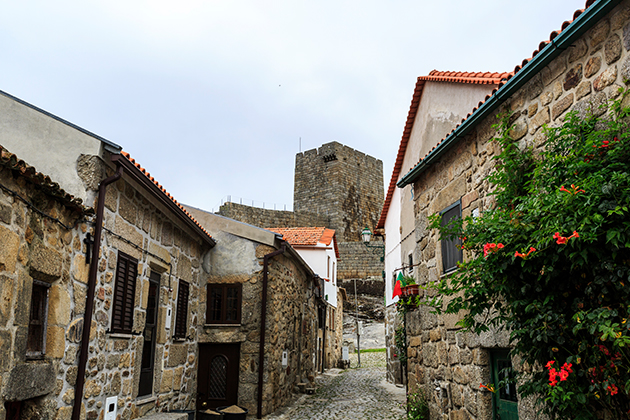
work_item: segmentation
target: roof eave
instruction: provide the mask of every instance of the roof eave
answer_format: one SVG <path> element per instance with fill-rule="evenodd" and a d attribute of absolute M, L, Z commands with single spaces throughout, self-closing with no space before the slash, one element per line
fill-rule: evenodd
<path fill-rule="evenodd" d="M 430 164 L 440 157 L 454 145 L 457 139 L 466 135 L 482 120 L 499 107 L 502 102 L 513 94 L 527 82 L 544 67 L 560 54 L 618 4 L 622 0 L 598 0 L 588 8 L 544 48 L 516 74 L 509 80 L 493 95 L 486 101 L 436 147 L 434 151 L 427 156 L 398 181 L 397 185 L 400 189 L 414 182 L 420 174 L 424 172 Z"/>
<path fill-rule="evenodd" d="M 201 227 L 194 223 L 192 219 L 172 200 L 164 194 L 162 190 L 136 167 L 130 160 L 120 154 L 114 154 L 111 159 L 114 162 L 123 166 L 127 175 L 136 182 L 144 187 L 150 193 L 162 204 L 166 206 L 177 217 L 199 235 L 199 237 L 211 247 L 216 246 L 216 241 L 207 234 Z"/>

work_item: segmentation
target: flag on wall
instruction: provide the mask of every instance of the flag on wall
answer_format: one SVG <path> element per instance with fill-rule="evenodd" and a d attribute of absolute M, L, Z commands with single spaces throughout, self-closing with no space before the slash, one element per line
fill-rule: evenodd
<path fill-rule="evenodd" d="M 402 294 L 401 286 L 402 287 L 406 286 L 406 283 L 402 274 L 402 272 L 399 272 L 394 288 L 392 298 L 403 295 Z"/>

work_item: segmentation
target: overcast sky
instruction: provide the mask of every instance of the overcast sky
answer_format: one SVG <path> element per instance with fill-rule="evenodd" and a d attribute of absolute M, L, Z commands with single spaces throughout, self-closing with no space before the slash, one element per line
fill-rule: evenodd
<path fill-rule="evenodd" d="M 228 197 L 268 208 L 292 208 L 295 153 L 308 150 L 334 140 L 383 160 L 386 186 L 389 181 L 417 77 L 432 71 L 511 71 L 578 10 L 584 7 L 585 0 L 554 0 L 502 1 L 494 0 L 288 1 L 241 0 L 169 1 L 152 0 L 56 1 L 5 1 L 0 11 L 0 39 L 2 43 L 0 89 L 121 145 L 180 202 L 213 211 Z"/>

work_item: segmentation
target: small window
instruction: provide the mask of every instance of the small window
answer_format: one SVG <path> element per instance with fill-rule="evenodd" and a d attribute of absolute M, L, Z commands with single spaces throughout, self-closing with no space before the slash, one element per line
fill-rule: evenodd
<path fill-rule="evenodd" d="M 413 275 L 414 269 L 413 253 L 409 253 L 408 256 L 408 271 L 409 275 Z"/>
<path fill-rule="evenodd" d="M 178 288 L 178 292 L 176 314 L 176 320 L 174 333 L 174 337 L 180 339 L 186 338 L 187 328 L 188 309 L 189 293 L 189 284 L 185 281 L 180 279 Z"/>
<path fill-rule="evenodd" d="M 334 286 L 336 283 L 336 264 L 337 263 L 333 262 L 332 267 L 332 282 Z"/>
<path fill-rule="evenodd" d="M 457 269 L 457 263 L 463 261 L 463 256 L 461 248 L 461 241 L 458 237 L 457 239 L 444 239 L 441 241 L 442 261 L 443 272 L 446 273 L 453 271 Z M 441 212 L 442 218 L 441 222 L 442 226 L 448 225 L 452 221 L 461 218 L 461 206 L 460 201 L 458 201 Z"/>
<path fill-rule="evenodd" d="M 33 281 L 28 331 L 27 348 L 27 357 L 35 358 L 43 356 L 45 353 L 46 331 L 48 307 L 48 293 L 50 284 L 36 280 Z"/>
<path fill-rule="evenodd" d="M 207 284 L 207 297 L 206 324 L 240 324 L 241 318 L 242 284 Z"/>
<path fill-rule="evenodd" d="M 130 256 L 119 251 L 118 256 L 116 275 L 116 282 L 114 291 L 113 302 L 111 332 L 116 333 L 124 333 L 128 334 L 132 333 L 135 301 L 135 296 L 138 261 Z"/>

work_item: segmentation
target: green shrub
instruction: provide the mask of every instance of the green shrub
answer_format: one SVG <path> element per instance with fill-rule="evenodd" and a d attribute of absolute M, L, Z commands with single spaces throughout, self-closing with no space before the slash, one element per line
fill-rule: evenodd
<path fill-rule="evenodd" d="M 469 217 L 441 229 L 439 215 L 432 216 L 432 228 L 440 229 L 442 238 L 461 237 L 467 259 L 455 274 L 434 284 L 438 294 L 426 301 L 438 312 L 465 313 L 459 325 L 478 334 L 492 325 L 506 328 L 510 333 L 512 352 L 534 369 L 531 375 L 522 377 L 518 394 L 543 396 L 538 401 L 542 410 L 553 418 L 568 419 L 595 419 L 599 413 L 606 413 L 612 418 L 627 418 L 630 411 L 630 305 L 630 134 L 628 128 L 629 111 L 620 105 L 628 92 L 623 92 L 618 99 L 610 103 L 599 117 L 590 115 L 581 120 L 576 113 L 569 113 L 560 127 L 546 129 L 545 150 L 541 152 L 522 147 L 510 137 L 509 115 L 503 116 L 497 140 L 502 148 L 490 179 L 496 205 L 476 218 Z M 443 305 L 443 297 L 448 297 L 448 305 Z"/>

